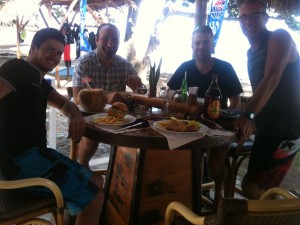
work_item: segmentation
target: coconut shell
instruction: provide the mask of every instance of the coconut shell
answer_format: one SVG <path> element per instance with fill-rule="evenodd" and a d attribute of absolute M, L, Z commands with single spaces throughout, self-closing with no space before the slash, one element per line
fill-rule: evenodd
<path fill-rule="evenodd" d="M 79 93 L 78 97 L 79 99 L 79 103 L 85 111 L 90 112 L 101 112 L 104 108 L 107 102 L 107 96 L 104 90 L 102 89 L 97 89 L 85 88 L 87 89 L 82 89 Z"/>

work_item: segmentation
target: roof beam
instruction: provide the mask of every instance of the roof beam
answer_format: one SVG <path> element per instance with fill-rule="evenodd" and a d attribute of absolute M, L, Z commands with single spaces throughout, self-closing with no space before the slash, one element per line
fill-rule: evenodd
<path fill-rule="evenodd" d="M 70 13 L 72 12 L 75 5 L 78 1 L 79 0 L 73 0 L 73 1 L 70 5 L 63 20 L 62 21 L 59 27 L 59 29 L 60 31 L 63 25 L 67 19 Z"/>
<path fill-rule="evenodd" d="M 104 20 L 100 17 L 97 16 L 91 8 L 87 5 L 87 9 L 88 11 L 93 17 L 100 25 L 104 23 Z"/>

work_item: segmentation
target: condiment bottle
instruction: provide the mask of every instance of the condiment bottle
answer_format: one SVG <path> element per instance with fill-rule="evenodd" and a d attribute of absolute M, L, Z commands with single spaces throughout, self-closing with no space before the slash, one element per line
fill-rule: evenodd
<path fill-rule="evenodd" d="M 182 81 L 181 90 L 180 88 L 181 92 L 182 100 L 183 102 L 187 102 L 188 91 L 187 88 L 187 77 L 186 79 L 187 75 L 187 73 L 185 70 L 185 75 L 183 80 Z"/>
<path fill-rule="evenodd" d="M 212 81 L 208 89 L 205 94 L 204 107 L 204 116 L 208 119 L 212 120 L 216 120 L 219 118 L 221 111 L 221 101 L 222 95 L 218 85 L 218 75 L 214 74 L 212 77 Z"/>
<path fill-rule="evenodd" d="M 159 98 L 164 99 L 168 98 L 167 97 L 167 92 L 166 87 L 161 87 L 160 90 L 159 94 Z"/>

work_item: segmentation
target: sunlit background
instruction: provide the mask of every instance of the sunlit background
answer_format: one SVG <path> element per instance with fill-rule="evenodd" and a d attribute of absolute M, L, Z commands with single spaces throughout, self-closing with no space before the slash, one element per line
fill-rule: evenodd
<path fill-rule="evenodd" d="M 161 72 L 173 73 L 181 63 L 190 59 L 192 55 L 191 46 L 191 34 L 194 28 L 194 18 L 193 16 L 194 8 L 193 4 L 190 8 L 184 8 L 180 5 L 173 6 L 177 12 L 183 11 L 182 15 L 176 14 L 170 16 L 166 19 L 160 21 L 156 32 L 160 40 L 160 44 L 154 53 L 150 56 L 152 60 L 158 62 L 160 58 L 163 58 Z M 240 79 L 248 79 L 246 67 L 246 52 L 249 46 L 247 41 L 240 29 L 238 22 L 224 19 L 222 28 L 218 42 L 216 47 L 214 56 L 227 61 L 231 63 L 235 69 Z M 147 48 L 150 36 L 153 32 L 154 23 L 162 16 L 162 10 L 164 6 L 164 1 L 156 1 L 154 5 L 152 0 L 143 0 L 139 8 L 137 23 L 134 30 L 135 32 L 134 41 L 136 49 L 137 59 L 141 60 L 143 57 Z M 121 32 L 121 40 L 120 47 L 118 52 L 121 56 L 126 57 L 127 47 L 124 43 L 125 31 L 128 9 L 126 6 L 119 9 L 102 10 L 102 18 L 110 17 L 114 18 L 114 22 L 119 28 Z M 283 20 L 271 19 L 268 24 L 268 29 L 273 30 L 279 28 L 283 28 L 289 31 L 298 45 L 298 49 L 300 49 L 300 34 L 289 29 Z M 0 28 L 1 35 L 0 38 L 0 44 L 15 44 L 15 27 L 7 28 Z M 89 32 L 97 30 L 96 23 L 92 17 L 87 11 L 87 16 L 86 20 Z M 26 30 L 27 35 L 24 44 L 29 45 L 33 35 L 36 28 L 27 27 Z M 74 60 L 75 58 L 75 44 L 73 43 L 71 53 Z M 45 27 L 44 23 L 40 19 L 39 27 Z M 54 20 L 50 25 L 58 27 L 57 23 Z M 73 23 L 79 23 L 79 14 Z M 45 15 L 47 15 L 47 10 L 41 8 Z M 23 46 L 21 51 L 28 51 Z M 23 5 L 24 11 L 27 5 Z"/>

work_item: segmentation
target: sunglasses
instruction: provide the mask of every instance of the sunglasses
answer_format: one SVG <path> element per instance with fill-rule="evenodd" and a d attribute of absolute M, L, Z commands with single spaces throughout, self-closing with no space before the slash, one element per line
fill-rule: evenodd
<path fill-rule="evenodd" d="M 264 12 L 256 12 L 252 13 L 248 15 L 242 15 L 237 18 L 239 20 L 237 21 L 244 22 L 245 22 L 249 19 L 250 21 L 254 21 L 258 19 L 259 19 L 260 15 L 266 15 L 266 13 Z"/>

